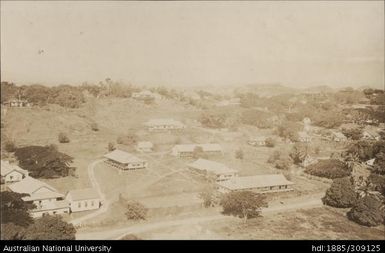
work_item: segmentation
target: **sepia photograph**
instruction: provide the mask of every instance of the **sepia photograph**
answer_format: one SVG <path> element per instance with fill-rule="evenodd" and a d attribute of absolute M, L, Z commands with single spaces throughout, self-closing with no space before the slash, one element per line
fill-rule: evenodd
<path fill-rule="evenodd" d="M 5 1 L 1 0 L 1 240 L 6 243 L 1 252 L 111 252 L 105 241 L 172 240 L 374 240 L 385 241 L 385 168 L 384 1 Z M 380 244 L 366 245 L 364 249 L 321 247 L 312 246 L 313 252 L 383 252 Z M 94 241 L 93 247 L 82 244 L 61 246 L 30 244 L 35 240 Z M 29 245 L 15 243 L 29 240 Z"/>

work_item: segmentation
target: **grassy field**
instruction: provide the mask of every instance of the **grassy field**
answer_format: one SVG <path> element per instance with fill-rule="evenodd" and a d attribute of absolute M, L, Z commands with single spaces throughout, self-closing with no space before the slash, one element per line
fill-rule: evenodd
<path fill-rule="evenodd" d="M 371 239 L 384 240 L 385 236 L 384 226 L 373 228 L 364 227 L 350 221 L 341 213 L 331 208 L 322 207 L 313 209 L 282 213 L 271 215 L 250 220 L 245 225 L 241 219 L 231 219 L 226 222 L 216 221 L 209 222 L 187 227 L 183 226 L 173 227 L 167 229 L 155 230 L 137 235 L 144 239 L 213 239 L 236 240 L 274 240 L 278 239 L 291 240 L 309 239 L 320 240 L 320 239 L 345 240 Z"/>

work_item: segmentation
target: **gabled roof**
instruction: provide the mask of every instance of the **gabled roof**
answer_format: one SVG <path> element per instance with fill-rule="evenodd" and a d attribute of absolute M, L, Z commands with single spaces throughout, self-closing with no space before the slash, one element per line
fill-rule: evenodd
<path fill-rule="evenodd" d="M 40 181 L 29 176 L 18 182 L 12 184 L 8 186 L 11 191 L 19 193 L 25 193 L 31 195 L 38 190 L 42 188 L 46 188 L 53 192 L 57 192 L 57 190 L 53 187 L 41 181 Z"/>
<path fill-rule="evenodd" d="M 291 185 L 295 183 L 289 181 L 281 174 L 272 174 L 270 175 L 261 175 L 241 177 L 236 177 L 227 181 L 219 182 L 218 183 L 219 185 L 231 190 L 240 190 L 258 188 L 274 186 L 285 185 Z"/>
<path fill-rule="evenodd" d="M 233 173 L 237 172 L 237 170 L 231 169 L 229 168 L 225 165 L 217 162 L 204 159 L 199 159 L 195 161 L 189 164 L 188 163 L 188 167 L 204 171 L 209 172 L 216 174 L 229 173 Z"/>
<path fill-rule="evenodd" d="M 65 195 L 62 194 L 57 192 L 50 191 L 48 192 L 33 193 L 29 196 L 22 197 L 22 200 L 27 201 L 42 200 L 46 199 L 61 198 Z"/>
<path fill-rule="evenodd" d="M 157 119 L 151 119 L 145 123 L 145 125 L 150 126 L 167 125 L 181 126 L 181 127 L 185 125 L 179 121 L 169 118 L 159 118 Z"/>
<path fill-rule="evenodd" d="M 72 190 L 67 193 L 67 197 L 70 196 L 70 198 L 74 201 L 92 199 L 99 199 L 100 197 L 100 196 L 96 189 L 92 188 L 87 188 L 83 189 L 80 189 Z"/>
<path fill-rule="evenodd" d="M 13 171 L 17 171 L 25 175 L 28 175 L 28 171 L 23 169 L 16 165 L 11 164 L 7 161 L 5 161 L 1 160 L 1 176 L 5 176 Z"/>
<path fill-rule="evenodd" d="M 103 156 L 109 159 L 117 162 L 122 164 L 133 163 L 137 163 L 144 162 L 144 160 L 140 159 L 137 157 L 131 154 L 124 151 L 119 150 L 115 150 Z"/>

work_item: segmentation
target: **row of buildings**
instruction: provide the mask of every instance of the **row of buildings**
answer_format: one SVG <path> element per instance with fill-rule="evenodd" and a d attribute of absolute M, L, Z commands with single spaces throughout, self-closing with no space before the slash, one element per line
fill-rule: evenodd
<path fill-rule="evenodd" d="M 68 191 L 66 194 L 60 193 L 57 189 L 42 181 L 29 176 L 27 171 L 18 166 L 2 160 L 1 163 L 1 182 L 6 185 L 6 190 L 21 194 L 23 194 L 22 200 L 28 203 L 34 204 L 34 208 L 30 211 L 32 218 L 40 217 L 44 215 L 67 214 L 75 212 L 94 210 L 100 208 L 101 204 L 101 198 L 96 190 L 92 188 L 77 189 Z"/>
<path fill-rule="evenodd" d="M 275 192 L 288 191 L 292 190 L 291 186 L 293 183 L 289 181 L 281 174 L 249 176 L 242 177 L 238 176 L 238 171 L 218 162 L 200 158 L 191 163 L 187 164 L 187 167 L 191 173 L 204 177 L 208 181 L 215 183 L 219 192 L 224 193 L 232 191 L 249 190 L 262 193 L 269 192 Z M 106 158 L 105 162 L 113 167 L 126 171 L 128 170 L 145 169 L 148 165 L 146 161 L 124 151 L 119 150 L 115 150 L 103 156 Z M 180 157 L 180 152 L 175 154 Z M 192 152 L 193 148 L 187 150 Z M 186 149 L 181 149 L 186 153 Z M 186 154 L 181 155 L 185 156 Z"/>

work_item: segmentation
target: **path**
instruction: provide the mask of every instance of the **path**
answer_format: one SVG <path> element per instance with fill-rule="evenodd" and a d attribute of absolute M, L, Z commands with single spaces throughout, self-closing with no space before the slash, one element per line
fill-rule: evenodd
<path fill-rule="evenodd" d="M 164 228 L 164 229 L 175 226 L 189 226 L 209 221 L 230 219 L 234 219 L 236 218 L 217 214 L 219 215 L 214 215 L 202 217 L 194 217 L 174 220 L 160 221 L 139 224 L 127 227 L 101 231 L 85 233 L 77 233 L 76 238 L 78 240 L 85 240 L 120 239 L 128 234 L 136 234 L 150 231 Z M 284 204 L 281 206 L 275 206 L 263 209 L 262 211 L 262 215 L 271 215 L 277 212 L 288 211 L 293 211 L 299 209 L 308 209 L 312 208 L 321 207 L 323 202 L 318 198 L 310 198 L 296 203 L 288 204 Z"/>
<path fill-rule="evenodd" d="M 108 208 L 110 204 L 101 190 L 100 186 L 95 176 L 94 170 L 96 165 L 99 163 L 104 161 L 104 159 L 100 159 L 95 161 L 90 164 L 89 165 L 87 169 L 88 171 L 88 175 L 92 186 L 98 193 L 101 198 L 101 200 L 102 206 L 96 211 L 84 216 L 75 219 L 70 221 L 73 225 L 79 225 L 83 222 L 106 212 L 107 212 Z"/>

